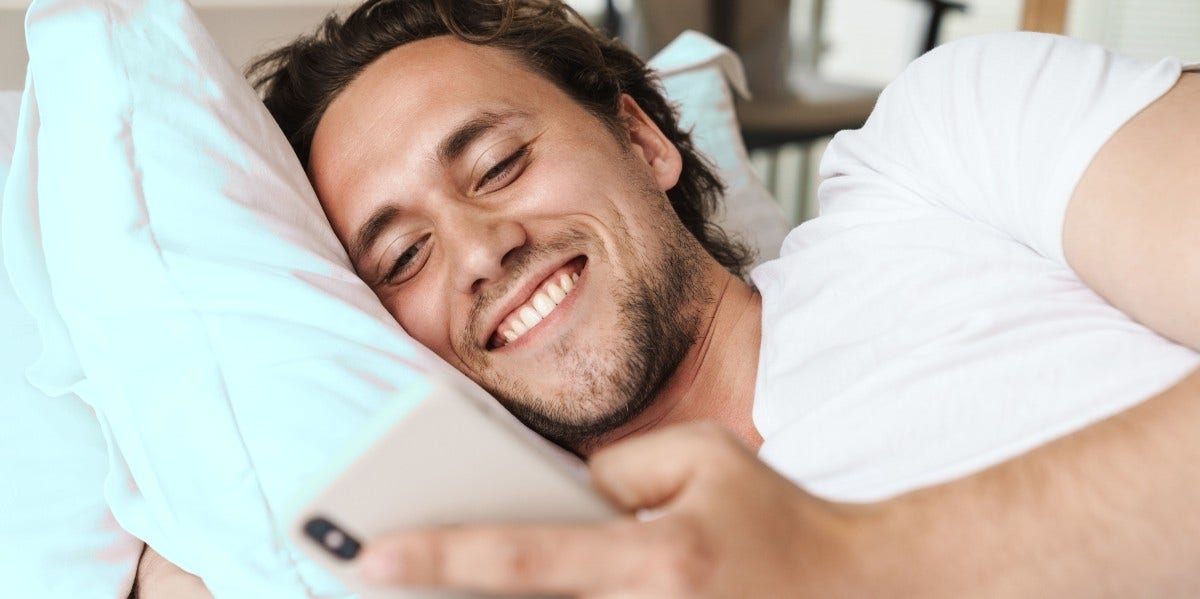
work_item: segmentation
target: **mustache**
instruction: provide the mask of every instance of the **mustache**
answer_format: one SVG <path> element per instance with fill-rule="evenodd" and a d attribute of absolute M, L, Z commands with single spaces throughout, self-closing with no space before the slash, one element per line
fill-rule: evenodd
<path fill-rule="evenodd" d="M 469 316 L 470 329 L 466 333 L 466 339 L 474 339 L 480 318 L 487 308 L 508 295 L 519 284 L 526 273 L 536 264 L 547 256 L 562 253 L 568 250 L 586 248 L 589 240 L 583 231 L 569 229 L 536 245 L 524 245 L 512 250 L 503 257 L 505 273 L 503 280 L 478 295 L 473 303 Z"/>

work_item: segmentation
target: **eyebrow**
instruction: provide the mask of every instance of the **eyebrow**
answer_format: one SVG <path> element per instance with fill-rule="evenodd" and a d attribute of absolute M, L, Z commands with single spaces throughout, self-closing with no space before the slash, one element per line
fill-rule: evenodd
<path fill-rule="evenodd" d="M 365 253 L 371 248 L 386 229 L 389 223 L 399 214 L 399 210 L 393 206 L 388 205 L 377 209 L 359 229 L 351 246 L 350 253 L 353 262 L 358 262 Z"/>
<path fill-rule="evenodd" d="M 460 123 L 438 146 L 437 157 L 442 164 L 449 164 L 459 159 L 470 146 L 485 134 L 509 120 L 524 115 L 521 111 L 507 110 L 502 112 L 483 111 Z"/>
<path fill-rule="evenodd" d="M 437 146 L 436 155 L 439 162 L 445 166 L 460 159 L 467 149 L 487 133 L 513 118 L 527 116 L 523 112 L 515 110 L 506 110 L 501 112 L 482 111 L 458 124 Z M 355 263 L 375 244 L 391 222 L 397 217 L 400 211 L 395 206 L 385 205 L 376 210 L 358 230 L 350 247 L 350 256 Z"/>

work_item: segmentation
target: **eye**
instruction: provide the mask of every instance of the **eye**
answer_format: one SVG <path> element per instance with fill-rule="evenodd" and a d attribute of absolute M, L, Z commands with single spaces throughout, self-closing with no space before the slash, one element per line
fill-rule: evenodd
<path fill-rule="evenodd" d="M 388 272 L 383 279 L 382 284 L 395 284 L 403 282 L 412 276 L 422 265 L 428 252 L 424 251 L 430 238 L 425 236 L 402 252 L 397 258 Z"/>
<path fill-rule="evenodd" d="M 529 151 L 529 145 L 524 145 L 498 163 L 486 172 L 481 178 L 475 189 L 477 192 L 491 182 L 509 175 L 518 165 L 521 159 L 525 157 Z"/>

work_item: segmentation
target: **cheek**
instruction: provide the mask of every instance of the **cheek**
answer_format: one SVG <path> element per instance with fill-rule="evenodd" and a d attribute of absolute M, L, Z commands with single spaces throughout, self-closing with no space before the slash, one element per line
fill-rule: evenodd
<path fill-rule="evenodd" d="M 607 196 L 619 183 L 607 175 L 607 166 L 601 163 L 584 164 L 581 156 L 574 156 L 569 160 L 559 161 L 550 168 L 539 168 L 525 189 L 521 190 L 522 208 L 530 216 L 562 216 L 606 211 L 609 203 Z"/>
<path fill-rule="evenodd" d="M 580 131 L 572 135 L 543 144 L 527 172 L 530 184 L 521 194 L 529 200 L 536 200 L 541 208 L 558 208 L 568 213 L 590 208 L 596 208 L 596 199 L 612 190 L 620 189 L 628 175 L 621 148 L 607 131 L 602 129 L 591 133 Z"/>
<path fill-rule="evenodd" d="M 454 363 L 451 341 L 452 327 L 450 320 L 450 312 L 444 302 L 439 300 L 437 295 L 428 290 L 415 289 L 408 289 L 385 300 L 385 307 L 412 338 L 432 350 L 442 358 Z"/>

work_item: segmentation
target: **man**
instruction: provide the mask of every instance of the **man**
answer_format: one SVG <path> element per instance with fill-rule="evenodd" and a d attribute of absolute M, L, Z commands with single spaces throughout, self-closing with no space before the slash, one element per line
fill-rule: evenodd
<path fill-rule="evenodd" d="M 597 488 L 626 511 L 654 514 L 592 526 L 486 526 L 399 532 L 366 548 L 363 574 L 381 583 L 589 597 L 876 595 L 1193 595 L 1200 591 L 1198 570 L 1200 421 L 1200 318 L 1193 300 L 1200 284 L 1200 201 L 1196 203 L 1200 82 L 1172 67 L 1116 60 L 1099 50 L 1050 38 L 976 42 L 926 58 L 888 91 L 867 128 L 836 141 L 823 169 L 825 216 L 793 233 L 781 259 L 754 271 L 755 290 L 739 277 L 746 254 L 705 221 L 720 188 L 635 57 L 577 24 L 567 8 L 551 0 L 515 2 L 374 1 L 258 64 L 265 101 L 292 142 L 354 266 L 409 333 L 488 389 L 531 427 L 590 459 Z M 752 456 L 757 450 L 784 478 Z M 824 499 L 875 503 L 856 507 Z"/>

